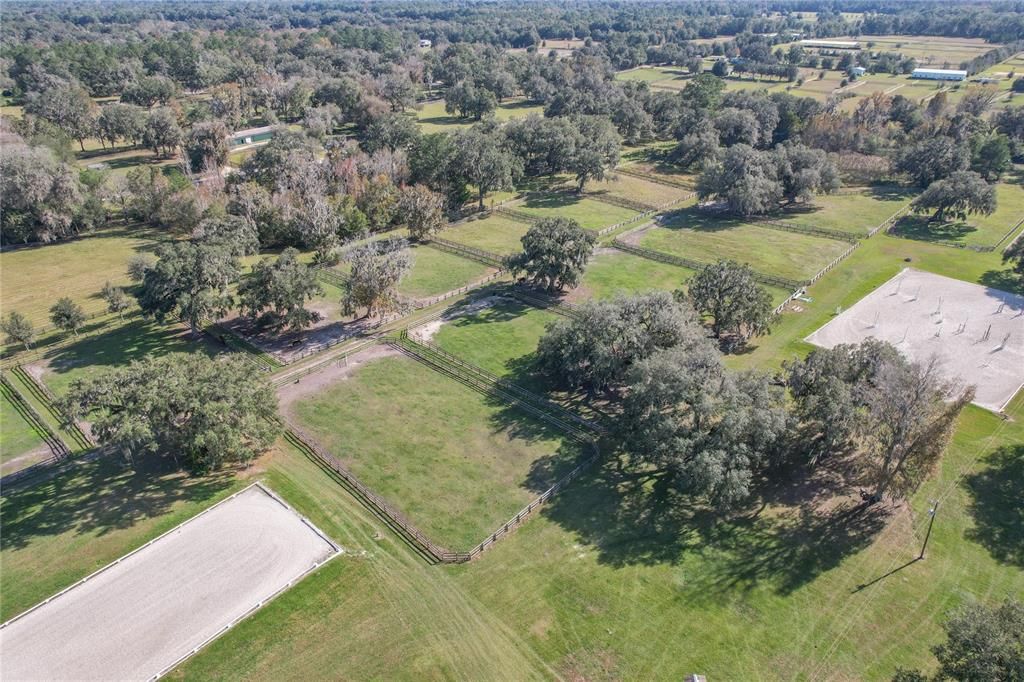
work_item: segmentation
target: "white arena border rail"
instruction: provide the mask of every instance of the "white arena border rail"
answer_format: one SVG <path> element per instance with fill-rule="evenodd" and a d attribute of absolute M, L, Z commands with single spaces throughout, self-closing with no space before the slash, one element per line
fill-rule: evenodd
<path fill-rule="evenodd" d="M 339 556 L 344 552 L 343 548 L 304 516 L 300 514 L 269 488 L 257 481 L 221 500 L 135 549 L 123 555 L 115 560 L 8 620 L 0 625 L 0 630 L 4 629 L 75 588 L 106 572 L 128 558 L 146 549 L 158 541 L 179 531 L 186 526 L 242 494 L 255 487 L 259 489 L 296 516 L 309 528 L 333 548 L 334 552 L 324 560 L 315 564 L 288 582 L 269 596 L 263 599 L 232 620 L 217 632 L 153 676 L 150 680 L 160 679 L 179 665 L 269 602 L 335 557 Z"/>

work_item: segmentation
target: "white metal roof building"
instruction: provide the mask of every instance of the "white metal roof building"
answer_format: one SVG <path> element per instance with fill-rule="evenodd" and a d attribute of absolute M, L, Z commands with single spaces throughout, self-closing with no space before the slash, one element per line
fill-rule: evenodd
<path fill-rule="evenodd" d="M 912 78 L 935 80 L 964 81 L 969 73 L 965 70 L 939 69 L 917 68 L 909 75 Z"/>
<path fill-rule="evenodd" d="M 857 41 L 843 41 L 825 40 L 805 39 L 800 41 L 800 45 L 804 47 L 815 48 L 838 49 L 845 49 L 856 50 L 860 49 L 860 43 Z"/>

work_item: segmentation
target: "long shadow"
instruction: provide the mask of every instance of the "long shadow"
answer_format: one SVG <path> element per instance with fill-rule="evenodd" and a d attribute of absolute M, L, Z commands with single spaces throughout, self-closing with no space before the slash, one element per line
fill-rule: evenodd
<path fill-rule="evenodd" d="M 983 273 L 979 280 L 981 284 L 991 288 L 1015 294 L 1024 295 L 1024 277 L 1016 274 L 1010 269 L 1004 270 L 990 270 Z"/>
<path fill-rule="evenodd" d="M 543 513 L 598 552 L 598 562 L 616 567 L 700 562 L 687 580 L 689 598 L 710 601 L 738 591 L 747 591 L 764 586 L 779 594 L 789 594 L 837 565 L 848 555 L 865 548 L 885 525 L 890 512 L 884 505 L 866 506 L 851 501 L 824 511 L 808 499 L 802 504 L 784 506 L 793 499 L 790 492 L 766 490 L 755 496 L 759 503 L 728 513 L 716 511 L 643 469 L 629 467 L 619 458 L 611 455 L 600 466 L 585 474 L 547 504 Z M 761 513 L 772 504 L 772 514 Z"/>
<path fill-rule="evenodd" d="M 189 352 L 197 350 L 212 356 L 218 352 L 204 337 L 195 340 L 188 331 L 176 326 L 164 326 L 145 320 L 134 320 L 124 325 L 96 335 L 85 337 L 79 341 L 57 349 L 47 354 L 49 369 L 58 374 L 65 374 L 84 367 L 112 367 L 125 365 L 132 361 L 151 356 L 158 357 L 173 352 Z"/>
<path fill-rule="evenodd" d="M 731 229 L 743 225 L 745 221 L 728 214 L 704 210 L 694 207 L 690 207 L 668 214 L 660 226 L 670 230 L 684 229 L 711 232 Z"/>
<path fill-rule="evenodd" d="M 975 227 L 963 222 L 950 222 L 940 223 L 931 221 L 925 216 L 910 215 L 900 218 L 893 227 L 893 232 L 898 235 L 922 241 L 943 241 L 956 242 L 977 231 Z"/>
<path fill-rule="evenodd" d="M 1024 568 L 1024 444 L 1001 447 L 985 458 L 986 468 L 966 478 L 963 484 L 972 497 L 969 509 L 974 521 L 974 527 L 965 532 L 967 538 L 984 546 L 992 556 L 1002 563 Z"/>
<path fill-rule="evenodd" d="M 232 484 L 234 473 L 227 471 L 193 478 L 181 472 L 170 458 L 154 455 L 137 458 L 134 467 L 129 467 L 118 455 L 109 455 L 90 462 L 84 462 L 50 479 L 24 487 L 6 491 L 0 509 L 0 520 L 3 526 L 0 549 L 16 549 L 26 547 L 37 537 L 56 535 L 73 530 L 77 533 L 103 535 L 119 529 L 129 528 L 144 520 L 166 514 L 176 502 L 208 500 Z"/>

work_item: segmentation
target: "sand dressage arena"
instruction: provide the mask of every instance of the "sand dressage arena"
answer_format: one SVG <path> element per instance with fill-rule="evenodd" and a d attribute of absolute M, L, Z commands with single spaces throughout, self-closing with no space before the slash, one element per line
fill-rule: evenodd
<path fill-rule="evenodd" d="M 334 543 L 263 487 L 255 484 L 225 500 L 7 623 L 0 630 L 0 678 L 7 680 L 147 680 L 162 674 L 259 606 L 340 551 Z"/>
<path fill-rule="evenodd" d="M 890 342 L 912 360 L 922 361 L 936 355 L 946 376 L 976 386 L 975 404 L 994 411 L 1002 410 L 1024 383 L 1024 297 L 993 289 L 911 269 L 907 269 L 872 292 L 805 339 L 818 346 L 829 348 L 846 343 L 857 343 L 870 337 Z"/>

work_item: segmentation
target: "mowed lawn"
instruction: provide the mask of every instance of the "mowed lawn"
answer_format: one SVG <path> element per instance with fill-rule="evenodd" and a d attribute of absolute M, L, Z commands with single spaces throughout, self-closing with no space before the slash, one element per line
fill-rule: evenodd
<path fill-rule="evenodd" d="M 478 280 L 494 270 L 483 264 L 426 246 L 413 246 L 412 253 L 414 261 L 411 270 L 400 283 L 398 289 L 402 295 L 412 298 L 423 298 L 435 296 L 454 290 Z"/>
<path fill-rule="evenodd" d="M 896 667 L 932 667 L 930 647 L 942 640 L 940 625 L 946 611 L 973 599 L 993 602 L 1024 592 L 1024 570 L 1004 553 L 1021 541 L 1012 514 L 998 515 L 1024 493 L 1009 448 L 1021 442 L 1024 405 L 1018 399 L 1009 422 L 970 406 L 937 474 L 881 530 L 868 524 L 802 516 L 796 507 L 776 506 L 718 522 L 679 500 L 653 510 L 645 484 L 615 470 L 613 461 L 582 476 L 522 527 L 473 564 L 433 568 L 420 561 L 322 470 L 290 450 L 277 451 L 265 465 L 268 484 L 348 550 L 212 643 L 171 675 L 180 679 L 210 679 L 223 677 L 318 679 L 345 669 L 367 677 L 434 679 L 465 676 L 475 679 L 678 679 L 696 670 L 716 679 L 890 679 Z M 929 497 L 943 500 L 926 561 L 903 566 L 918 553 L 925 530 Z"/>
<path fill-rule="evenodd" d="M 1 395 L 0 400 L 0 472 L 4 475 L 23 468 L 36 461 L 50 456 L 50 451 L 46 447 L 40 435 L 18 411 L 6 395 Z M 41 449 L 40 457 L 34 458 L 26 458 L 25 454 Z"/>
<path fill-rule="evenodd" d="M 641 203 L 652 208 L 656 208 L 680 199 L 689 194 L 690 190 L 680 187 L 674 187 L 647 181 L 627 174 L 617 173 L 612 178 L 601 181 L 592 181 L 586 186 L 585 193 L 590 196 L 608 195 Z"/>
<path fill-rule="evenodd" d="M 102 331 L 61 346 L 47 353 L 42 360 L 32 363 L 42 369 L 42 380 L 53 393 L 59 396 L 67 392 L 74 381 L 95 376 L 106 370 L 126 366 L 131 362 L 149 357 L 155 358 L 174 353 L 202 352 L 212 356 L 221 351 L 204 335 L 194 339 L 186 327 L 176 324 L 161 324 L 140 318 L 135 318 L 122 325 L 107 327 Z"/>
<path fill-rule="evenodd" d="M 901 188 L 893 187 L 881 187 L 854 194 L 817 195 L 810 204 L 793 207 L 780 214 L 779 218 L 795 225 L 841 231 L 856 236 L 864 236 L 873 228 L 889 218 L 912 200 L 913 194 Z"/>
<path fill-rule="evenodd" d="M 454 550 L 469 550 L 570 469 L 579 454 L 578 448 L 521 412 L 492 402 L 488 398 L 405 356 L 384 358 L 366 364 L 351 377 L 293 405 L 296 418 L 329 451 L 344 461 L 365 484 L 393 504 L 436 543 Z"/>
<path fill-rule="evenodd" d="M 970 214 L 965 221 L 957 221 L 940 224 L 929 222 L 929 215 L 919 215 L 913 214 L 903 217 L 893 229 L 897 234 L 926 241 L 948 241 L 969 246 L 993 246 L 1009 244 L 1011 230 L 1019 226 L 1024 217 L 1024 173 L 1019 172 L 1016 176 L 996 185 L 997 209 L 990 215 Z"/>
<path fill-rule="evenodd" d="M 494 374 L 501 376 L 511 376 L 523 383 L 530 383 L 526 375 L 530 371 L 533 355 L 541 338 L 549 325 L 561 318 L 555 313 L 537 308 L 513 299 L 504 298 L 489 307 L 444 322 L 432 340 L 440 347 Z"/>
<path fill-rule="evenodd" d="M 713 263 L 724 258 L 748 264 L 755 270 L 767 274 L 797 280 L 808 279 L 850 246 L 845 242 L 712 217 L 695 210 L 688 210 L 676 214 L 661 225 L 649 229 L 640 236 L 640 245 L 646 248 L 706 263 Z"/>
<path fill-rule="evenodd" d="M 440 233 L 439 237 L 501 255 L 510 255 L 522 251 L 521 239 L 532 225 L 499 213 L 494 213 L 485 218 L 456 225 Z"/>
<path fill-rule="evenodd" d="M 160 239 L 166 238 L 165 234 L 143 227 L 118 227 L 98 231 L 82 238 L 38 246 L 3 251 L 0 255 L 0 287 L 3 291 L 5 311 L 17 311 L 26 315 L 37 326 L 49 325 L 49 309 L 58 298 L 66 296 L 79 303 L 87 313 L 102 312 L 106 307 L 99 294 L 107 280 L 122 287 L 131 283 L 127 275 L 127 263 L 130 257 L 138 253 L 151 253 Z"/>
<path fill-rule="evenodd" d="M 568 298 L 576 303 L 589 298 L 606 299 L 618 295 L 630 295 L 655 290 L 673 291 L 686 289 L 686 282 L 696 274 L 695 270 L 648 259 L 630 253 L 607 249 L 595 255 L 588 264 L 578 288 L 569 292 Z M 781 303 L 791 292 L 779 287 L 765 286 L 775 303 Z"/>
<path fill-rule="evenodd" d="M 570 192 L 561 192 L 529 197 L 522 202 L 509 208 L 540 218 L 548 218 L 561 217 L 575 219 L 584 229 L 597 230 L 624 221 L 637 215 L 639 211 L 613 205 Z"/>

